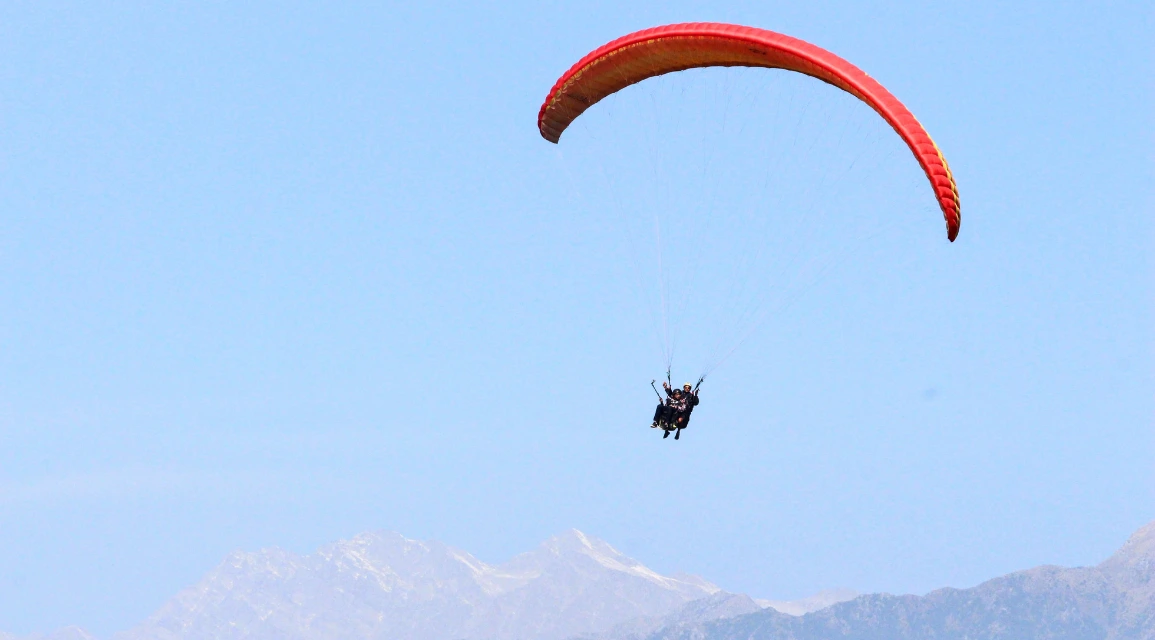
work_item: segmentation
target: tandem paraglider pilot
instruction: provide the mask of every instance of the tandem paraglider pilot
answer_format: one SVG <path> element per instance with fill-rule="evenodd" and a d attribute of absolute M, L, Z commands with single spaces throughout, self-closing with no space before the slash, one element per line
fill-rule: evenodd
<path fill-rule="evenodd" d="M 698 389 L 694 388 L 689 382 L 685 383 L 682 388 L 672 388 L 668 381 L 663 381 L 663 388 L 667 397 L 657 405 L 651 428 L 661 427 L 664 431 L 663 438 L 667 438 L 672 430 L 674 433 L 675 440 L 680 439 L 680 431 L 687 427 L 693 408 L 699 404 Z"/>

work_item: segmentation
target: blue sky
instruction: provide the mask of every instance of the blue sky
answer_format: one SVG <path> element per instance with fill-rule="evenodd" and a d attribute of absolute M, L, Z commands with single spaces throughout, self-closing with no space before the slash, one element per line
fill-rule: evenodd
<path fill-rule="evenodd" d="M 6 3 L 0 16 L 0 630 L 25 633 L 77 623 L 103 636 L 136 623 L 235 549 L 279 546 L 300 552 L 372 528 L 438 539 L 499 562 L 570 526 L 600 536 L 658 570 L 698 572 L 729 590 L 786 599 L 831 586 L 918 593 L 941 586 L 964 586 L 1033 564 L 1096 564 L 1155 514 L 1152 370 L 1152 8 L 1149 3 L 804 3 L 736 2 L 438 4 L 206 3 L 175 4 Z M 533 118 L 555 78 L 587 50 L 634 29 L 686 20 L 718 20 L 764 27 L 810 40 L 851 60 L 884 83 L 917 114 L 950 159 L 962 193 L 963 224 L 958 243 L 947 244 L 933 205 L 842 260 L 790 308 L 774 315 L 709 381 L 692 429 L 675 447 L 645 428 L 662 362 L 629 280 L 610 211 L 574 195 L 566 181 L 585 170 L 580 131 L 557 148 L 539 139 Z M 866 172 L 844 194 L 871 193 L 859 212 L 863 224 L 920 194 L 915 164 L 869 134 L 871 119 L 824 88 L 784 83 L 868 129 L 854 143 L 882 154 L 879 189 Z M 629 129 L 629 97 L 590 119 Z M 757 237 L 730 227 L 707 255 L 726 255 L 727 240 Z M 838 238 L 837 210 L 809 227 Z M 722 267 L 707 259 L 700 280 L 722 279 Z"/>

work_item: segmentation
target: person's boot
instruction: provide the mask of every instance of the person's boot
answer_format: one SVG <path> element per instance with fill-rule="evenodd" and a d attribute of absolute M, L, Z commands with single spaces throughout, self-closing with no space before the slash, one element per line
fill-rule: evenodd
<path fill-rule="evenodd" d="M 669 430 L 664 430 L 663 440 L 664 439 L 669 437 Z"/>
<path fill-rule="evenodd" d="M 680 437 L 680 433 L 681 429 L 678 429 L 675 433 L 675 440 L 678 440 Z"/>
<path fill-rule="evenodd" d="M 652 422 L 651 427 L 652 428 L 657 428 L 659 423 L 658 422 L 657 420 L 656 420 Z"/>

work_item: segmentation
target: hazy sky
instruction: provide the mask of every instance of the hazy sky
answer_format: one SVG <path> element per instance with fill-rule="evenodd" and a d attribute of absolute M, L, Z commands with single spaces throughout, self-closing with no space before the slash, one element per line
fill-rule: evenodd
<path fill-rule="evenodd" d="M 23 633 L 76 623 L 102 636 L 130 627 L 233 551 L 277 545 L 300 553 L 371 528 L 442 540 L 497 563 L 571 526 L 598 536 L 661 572 L 689 571 L 755 597 L 794 598 L 828 586 L 919 593 L 941 586 L 965 586 L 1033 564 L 1096 564 L 1155 514 L 1152 367 L 1153 59 L 1152 3 L 960 2 L 846 3 L 758 2 L 521 2 L 490 6 L 437 4 L 9 2 L 0 7 L 0 630 Z M 868 239 L 786 311 L 775 315 L 708 381 L 691 429 L 675 444 L 646 429 L 662 361 L 611 227 L 614 213 L 578 193 L 599 121 L 628 130 L 632 105 L 677 85 L 666 82 L 589 113 L 589 124 L 554 147 L 536 133 L 536 110 L 555 78 L 586 51 L 634 29 L 690 19 L 757 25 L 810 40 L 853 61 L 892 89 L 926 125 L 953 165 L 964 203 L 962 233 L 952 246 L 932 202 L 874 244 Z M 782 81 L 765 92 L 806 92 L 800 136 L 823 134 L 816 112 L 856 123 L 851 141 L 883 158 L 854 187 L 863 221 L 930 195 L 912 158 L 892 152 L 871 113 L 818 83 Z M 747 136 L 781 168 L 811 167 L 767 136 Z M 748 179 L 762 164 L 737 145 L 724 164 Z M 849 237 L 834 205 L 809 230 Z M 722 227 L 713 254 L 757 234 Z M 734 187 L 732 206 L 760 210 L 759 195 Z M 725 281 L 721 263 L 705 259 L 701 279 Z M 602 135 L 602 149 L 630 148 Z"/>

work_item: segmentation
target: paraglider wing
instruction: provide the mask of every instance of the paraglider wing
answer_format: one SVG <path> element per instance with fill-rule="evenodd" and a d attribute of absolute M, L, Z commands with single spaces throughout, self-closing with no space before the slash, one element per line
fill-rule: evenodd
<path fill-rule="evenodd" d="M 717 66 L 736 66 L 778 68 L 797 72 L 817 78 L 856 96 L 882 116 L 909 146 L 929 179 L 946 221 L 948 239 L 954 242 L 960 227 L 960 204 L 956 184 L 944 157 L 926 131 L 907 108 L 878 82 L 847 61 L 825 50 L 798 39 L 762 29 L 717 23 L 689 23 L 669 25 L 643 30 L 612 41 L 588 54 L 561 76 L 549 93 L 539 112 L 538 124 L 542 137 L 556 144 L 565 129 L 584 111 L 602 99 L 628 86 L 652 77 L 686 69 Z"/>

